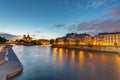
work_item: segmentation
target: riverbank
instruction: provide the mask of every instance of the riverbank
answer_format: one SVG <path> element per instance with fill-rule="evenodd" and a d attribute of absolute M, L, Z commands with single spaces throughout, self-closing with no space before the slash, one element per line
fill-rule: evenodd
<path fill-rule="evenodd" d="M 0 80 L 7 80 L 7 79 L 15 76 L 20 73 L 23 69 L 23 67 L 21 63 L 16 55 L 12 49 L 11 46 L 5 46 L 5 48 L 6 48 L 8 52 L 7 57 L 8 57 L 8 61 L 5 63 L 0 65 Z"/>
<path fill-rule="evenodd" d="M 112 46 L 82 46 L 68 45 L 62 45 L 58 44 L 54 44 L 50 47 L 56 48 L 55 47 L 61 48 L 74 49 L 78 49 L 90 51 L 98 51 L 105 52 L 116 53 L 116 54 L 120 53 L 120 47 Z"/>
<path fill-rule="evenodd" d="M 6 57 L 7 49 L 2 45 L 0 45 L 0 65 L 6 63 L 7 61 L 6 62 Z"/>

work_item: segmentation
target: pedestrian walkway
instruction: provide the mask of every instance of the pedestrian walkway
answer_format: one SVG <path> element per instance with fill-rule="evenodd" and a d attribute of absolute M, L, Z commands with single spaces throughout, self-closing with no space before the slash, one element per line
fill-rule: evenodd
<path fill-rule="evenodd" d="M 0 67 L 0 80 L 5 80 L 10 77 L 12 77 L 16 75 L 20 72 L 22 71 L 23 67 L 21 63 L 15 54 L 11 47 L 7 47 L 8 51 L 8 62 L 4 63 L 6 64 L 1 64 Z"/>
<path fill-rule="evenodd" d="M 5 60 L 6 56 L 7 48 L 4 48 L 4 46 L 0 46 L 0 65 L 8 61 Z"/>

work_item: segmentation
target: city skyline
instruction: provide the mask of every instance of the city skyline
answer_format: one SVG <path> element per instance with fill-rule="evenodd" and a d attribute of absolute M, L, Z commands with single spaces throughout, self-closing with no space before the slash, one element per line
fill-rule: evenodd
<path fill-rule="evenodd" d="M 85 0 L 87 1 L 81 0 L 0 0 L 0 28 L 1 26 L 0 32 L 0 36 L 5 36 L 5 37 L 10 39 L 17 38 L 23 35 L 23 34 L 27 34 L 29 33 L 32 37 L 37 39 L 42 38 L 49 39 L 58 37 L 63 36 L 67 33 L 72 32 L 83 33 L 87 33 L 93 35 L 94 35 L 101 32 L 113 32 L 120 31 L 120 0 Z"/>

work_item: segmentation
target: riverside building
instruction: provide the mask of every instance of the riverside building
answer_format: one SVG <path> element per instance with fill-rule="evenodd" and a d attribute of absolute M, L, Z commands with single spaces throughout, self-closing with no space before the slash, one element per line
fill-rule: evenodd
<path fill-rule="evenodd" d="M 56 44 L 61 44 L 74 45 L 92 45 L 93 41 L 93 39 L 90 35 L 85 33 L 86 34 L 78 34 L 74 33 L 70 33 L 68 34 L 64 37 L 57 38 L 56 40 Z"/>
<path fill-rule="evenodd" d="M 58 44 L 65 44 L 65 38 L 63 37 L 59 37 L 58 39 L 57 37 L 55 43 Z"/>
<path fill-rule="evenodd" d="M 99 33 L 99 34 L 94 36 L 94 40 L 93 45 L 97 45 L 106 46 L 120 46 L 120 32 L 116 32 L 112 33 Z"/>

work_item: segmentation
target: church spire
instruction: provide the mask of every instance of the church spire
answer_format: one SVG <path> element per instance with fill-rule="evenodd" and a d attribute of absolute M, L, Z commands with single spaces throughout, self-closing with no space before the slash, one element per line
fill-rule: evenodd
<path fill-rule="evenodd" d="M 30 37 L 29 32 L 27 36 L 29 39 Z"/>

